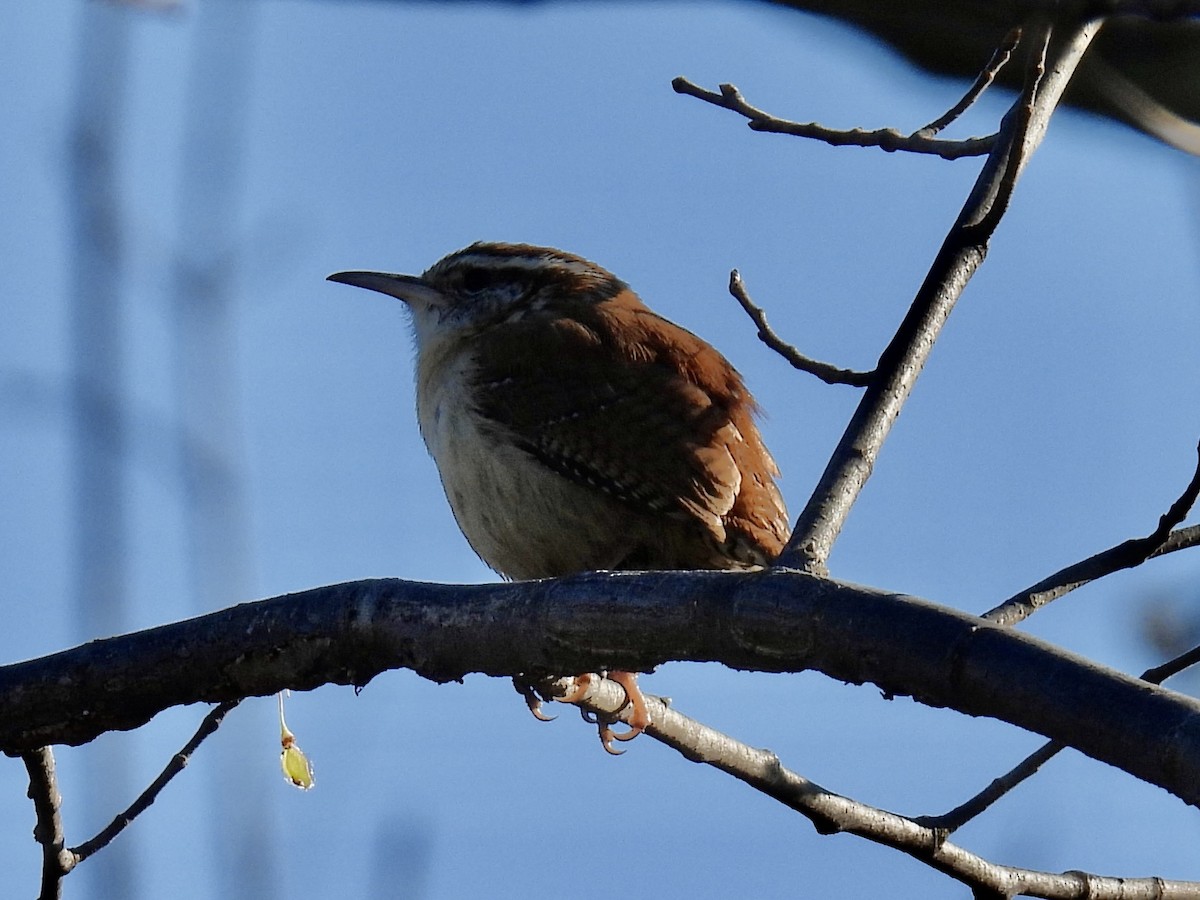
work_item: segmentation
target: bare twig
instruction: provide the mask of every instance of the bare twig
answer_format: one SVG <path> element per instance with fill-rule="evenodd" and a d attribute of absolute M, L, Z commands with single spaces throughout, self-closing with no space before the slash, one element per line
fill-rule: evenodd
<path fill-rule="evenodd" d="M 1142 679 L 1154 684 L 1160 684 L 1169 678 L 1200 662 L 1200 645 L 1190 649 L 1161 665 L 1147 670 L 1143 673 Z"/>
<path fill-rule="evenodd" d="M 875 147 L 890 152 L 900 151 L 920 154 L 935 155 L 948 160 L 987 155 L 993 147 L 995 136 L 979 137 L 956 141 L 949 141 L 925 135 L 921 131 L 908 136 L 893 128 L 868 131 L 861 129 L 837 130 L 815 123 L 801 123 L 778 118 L 748 103 L 735 85 L 721 84 L 718 92 L 709 91 L 680 76 L 672 80 L 672 87 L 678 93 L 688 95 L 743 116 L 752 130 L 790 135 L 819 140 L 834 146 Z"/>
<path fill-rule="evenodd" d="M 1022 31 L 1019 26 L 1009 32 L 971 86 L 957 104 L 940 117 L 917 131 L 911 137 L 933 137 L 950 124 L 970 108 L 993 82 L 1000 71 L 1007 63 L 1020 40 Z"/>
<path fill-rule="evenodd" d="M 985 619 L 1001 625 L 1013 625 L 1023 620 L 1047 604 L 1094 580 L 1127 568 L 1135 567 L 1153 557 L 1200 544 L 1200 525 L 1176 530 L 1200 496 L 1200 459 L 1189 483 L 1167 511 L 1160 518 L 1156 529 L 1145 537 L 1127 540 L 1081 561 L 1066 567 L 1016 594 L 983 615 Z M 1196 451 L 1200 458 L 1200 445 Z"/>
<path fill-rule="evenodd" d="M 828 384 L 844 384 L 861 387 L 870 383 L 872 373 L 845 369 L 812 359 L 800 353 L 796 348 L 779 337 L 767 322 L 765 311 L 754 303 L 748 294 L 739 272 L 735 269 L 731 272 L 729 286 L 730 292 L 757 327 L 759 339 L 768 347 L 780 355 L 796 369 L 810 373 Z"/>
<path fill-rule="evenodd" d="M 652 722 L 645 733 L 679 752 L 687 759 L 719 769 L 810 819 L 819 834 L 850 833 L 901 851 L 973 888 L 977 895 L 1011 897 L 1017 894 L 1045 898 L 1089 898 L 1093 900 L 1128 900 L 1132 898 L 1195 898 L 1200 892 L 1200 883 L 1147 878 L 1121 878 L 1074 872 L 1058 874 L 993 863 L 945 839 L 945 834 L 910 818 L 836 794 L 784 767 L 774 752 L 753 748 L 682 714 L 655 697 L 647 696 Z M 627 719 L 629 712 L 624 688 L 610 681 L 593 677 L 580 695 L 573 678 L 538 684 L 538 691 L 552 697 L 574 694 L 572 702 L 596 716 Z"/>
<path fill-rule="evenodd" d="M 160 792 L 187 764 L 191 755 L 205 738 L 215 732 L 226 714 L 241 701 L 235 700 L 221 703 L 206 716 L 192 738 L 172 759 L 151 785 L 123 812 L 95 837 L 77 847 L 67 849 L 61 813 L 61 796 L 58 791 L 53 754 L 48 746 L 21 753 L 31 783 L 27 794 L 34 803 L 37 819 L 34 831 L 35 840 L 41 845 L 43 853 L 42 879 L 39 900 L 57 900 L 61 897 L 62 879 L 80 863 L 106 846 L 138 816 L 154 802 Z"/>
<path fill-rule="evenodd" d="M 1170 553 L 1200 545 L 1200 524 L 1186 527 L 1175 529 L 1167 538 L 1148 558 L 1153 559 Z"/>
<path fill-rule="evenodd" d="M 188 765 L 191 756 L 203 741 L 218 729 L 226 714 L 239 704 L 240 700 L 233 700 L 220 703 L 208 713 L 195 733 L 179 752 L 174 755 L 160 774 L 132 804 L 94 837 L 80 845 L 67 851 L 74 857 L 75 864 L 83 861 L 105 847 L 155 801 L 157 797 L 170 781 Z"/>
<path fill-rule="evenodd" d="M 981 814 L 1021 783 L 1033 775 L 1047 762 L 1064 749 L 1064 745 L 1055 741 L 1048 741 L 1009 771 L 993 780 L 987 787 L 963 803 L 942 815 L 917 817 L 915 821 L 940 833 L 947 836 Z"/>
<path fill-rule="evenodd" d="M 33 801 L 36 817 L 34 837 L 42 849 L 43 859 L 39 900 L 58 900 L 62 893 L 62 879 L 73 867 L 76 861 L 72 854 L 64 848 L 65 841 L 61 810 L 62 799 L 58 789 L 53 753 L 48 746 L 21 754 L 29 776 L 28 797 Z"/>
<path fill-rule="evenodd" d="M 879 452 L 930 353 L 944 323 L 984 256 L 999 218 L 992 211 L 1002 209 L 1007 192 L 1043 136 L 1050 117 L 1075 66 L 1100 25 L 1094 22 L 1079 26 L 1063 43 L 1061 54 L 1044 78 L 1038 79 L 1038 56 L 1030 61 L 1034 74 L 1005 118 L 997 140 L 960 215 L 944 241 L 906 317 L 880 358 L 874 377 L 800 518 L 779 565 L 799 567 L 818 575 L 825 573 L 827 559 L 856 499 L 870 475 Z M 1051 25 L 1041 20 L 1025 32 L 1032 48 L 1044 47 Z"/>

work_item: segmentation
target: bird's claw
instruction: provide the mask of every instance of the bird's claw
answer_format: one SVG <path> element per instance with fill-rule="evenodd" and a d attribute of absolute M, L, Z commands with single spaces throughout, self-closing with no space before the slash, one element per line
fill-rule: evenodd
<path fill-rule="evenodd" d="M 619 720 L 616 715 L 599 714 L 586 710 L 581 710 L 584 720 L 597 726 L 599 739 L 605 751 L 613 755 L 620 755 L 625 751 L 614 748 L 613 741 L 624 742 L 637 738 L 652 722 L 645 699 L 637 684 L 636 673 L 619 671 L 605 673 L 607 678 L 620 685 L 625 692 L 626 700 L 620 709 L 631 708 L 631 713 L 628 720 L 629 730 L 624 732 L 615 732 L 612 727 Z M 577 702 L 582 699 L 594 676 L 590 674 L 576 676 L 572 689 L 560 699 L 564 702 Z"/>
<path fill-rule="evenodd" d="M 540 721 L 547 722 L 554 721 L 558 717 L 545 714 L 542 710 L 543 700 L 536 692 L 531 683 L 519 676 L 514 676 L 512 680 L 514 689 L 522 695 L 531 714 Z"/>
<path fill-rule="evenodd" d="M 614 755 L 620 755 L 623 751 L 615 750 L 611 745 L 612 740 L 627 742 L 642 734 L 651 723 L 651 718 L 646 700 L 638 685 L 636 672 L 614 671 L 607 674 L 609 679 L 620 685 L 625 692 L 626 702 L 621 709 L 628 707 L 631 711 L 627 723 L 630 730 L 619 733 L 613 732 L 610 726 L 611 722 L 601 723 L 600 728 L 600 739 L 606 751 Z"/>
<path fill-rule="evenodd" d="M 620 710 L 631 709 L 627 722 L 629 729 L 623 732 L 615 732 L 612 727 L 620 719 L 615 715 L 599 714 L 581 707 L 580 712 L 584 721 L 597 726 L 599 739 L 605 751 L 613 755 L 620 755 L 625 751 L 614 748 L 613 742 L 627 742 L 642 734 L 651 723 L 648 705 L 637 683 L 637 673 L 621 671 L 611 671 L 602 676 L 620 685 L 625 693 L 626 699 Z M 546 715 L 542 710 L 543 700 L 530 682 L 518 676 L 513 678 L 514 688 L 523 696 L 532 715 L 540 721 L 551 721 L 556 717 Z M 565 703 L 577 703 L 585 697 L 595 675 L 589 673 L 576 676 L 572 679 L 572 686 L 558 700 Z"/>

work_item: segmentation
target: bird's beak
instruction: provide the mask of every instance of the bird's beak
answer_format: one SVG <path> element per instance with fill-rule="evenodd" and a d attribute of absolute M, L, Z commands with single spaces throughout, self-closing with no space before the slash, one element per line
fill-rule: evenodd
<path fill-rule="evenodd" d="M 326 280 L 376 291 L 399 299 L 409 304 L 428 305 L 437 305 L 442 298 L 441 293 L 417 276 L 365 271 L 345 271 L 329 275 Z"/>

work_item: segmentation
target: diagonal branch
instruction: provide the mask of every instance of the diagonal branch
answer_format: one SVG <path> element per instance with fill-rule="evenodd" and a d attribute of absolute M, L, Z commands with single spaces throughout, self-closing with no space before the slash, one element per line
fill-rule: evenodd
<path fill-rule="evenodd" d="M 775 672 L 817 670 L 843 682 L 875 684 L 888 694 L 913 697 L 927 705 L 994 717 L 1058 740 L 1200 806 L 1200 702 L 1109 669 L 1032 637 L 920 599 L 776 568 L 755 572 L 588 573 L 557 580 L 469 586 L 425 584 L 390 579 L 353 582 L 242 605 L 191 620 L 88 644 L 44 658 L 0 667 L 0 750 L 15 754 L 49 743 L 83 743 L 108 730 L 135 728 L 169 706 L 309 689 L 325 683 L 364 685 L 383 670 L 405 667 L 437 682 L 457 680 L 472 672 L 503 676 L 603 670 L 646 671 L 673 660 L 714 661 L 739 669 Z"/>
<path fill-rule="evenodd" d="M 205 716 L 196 732 L 180 751 L 174 755 L 160 774 L 126 810 L 116 816 L 113 821 L 94 837 L 80 845 L 67 851 L 74 859 L 73 864 L 78 864 L 105 847 L 141 814 L 152 805 L 166 785 L 187 766 L 191 756 L 203 741 L 217 730 L 228 712 L 238 705 L 241 700 L 228 700 L 220 703 Z"/>
<path fill-rule="evenodd" d="M 1092 581 L 1124 569 L 1135 567 L 1153 557 L 1200 544 L 1200 525 L 1182 529 L 1176 528 L 1185 518 L 1200 496 L 1200 446 L 1197 446 L 1198 464 L 1189 483 L 1167 511 L 1160 518 L 1156 529 L 1145 537 L 1127 540 L 1081 561 L 1066 567 L 1014 595 L 985 614 L 983 618 L 1000 625 L 1015 625 L 1049 603 Z"/>
<path fill-rule="evenodd" d="M 960 215 L 944 241 L 906 317 L 882 355 L 874 377 L 800 518 L 779 564 L 800 567 L 817 574 L 823 573 L 834 543 L 871 472 L 879 452 L 930 353 L 946 319 L 987 252 L 988 244 L 1016 179 L 1043 136 L 1050 117 L 1074 69 L 1100 25 L 1096 21 L 1079 26 L 1063 45 L 1062 53 L 1041 78 L 1042 54 L 1049 38 L 1050 24 L 1040 21 L 1025 31 L 1030 47 L 1037 48 L 1030 61 L 1025 87 L 1003 121 L 999 136 Z"/>
<path fill-rule="evenodd" d="M 933 137 L 956 120 L 971 107 L 994 81 L 999 72 L 1009 61 L 1021 38 L 1022 29 L 1018 26 L 1007 34 L 990 59 L 968 90 L 957 104 L 937 119 L 915 132 L 913 136 Z"/>
<path fill-rule="evenodd" d="M 1143 679 L 1152 684 L 1159 684 L 1190 667 L 1200 663 L 1200 646 L 1196 646 L 1180 654 L 1162 665 L 1146 670 L 1142 675 Z"/>
<path fill-rule="evenodd" d="M 717 768 L 807 817 L 820 834 L 850 833 L 903 852 L 973 888 L 976 893 L 1006 897 L 1018 895 L 1067 900 L 1086 896 L 1092 900 L 1128 900 L 1138 898 L 1196 897 L 1200 892 L 1200 883 L 1148 878 L 1107 877 L 1075 871 L 1059 874 L 994 863 L 946 840 L 945 834 L 922 822 L 839 795 L 784 767 L 776 754 L 752 747 L 669 708 L 661 699 L 647 696 L 653 723 L 644 732 L 690 760 Z M 628 716 L 626 691 L 613 681 L 592 679 L 584 693 L 571 701 L 594 715 L 610 718 Z M 539 690 L 561 695 L 571 689 L 574 679 L 565 679 L 551 686 L 539 685 Z"/>
<path fill-rule="evenodd" d="M 194 735 L 172 759 L 156 779 L 132 804 L 97 835 L 76 848 L 65 848 L 65 836 L 61 813 L 61 796 L 58 791 L 54 757 L 49 747 L 41 747 L 21 753 L 30 779 L 28 796 L 33 800 L 37 818 L 33 836 L 43 849 L 42 879 L 39 900 L 58 900 L 62 894 L 62 879 L 80 863 L 105 847 L 155 801 L 160 792 L 187 765 L 191 755 L 205 738 L 215 732 L 226 714 L 241 701 L 234 700 L 221 703 L 207 715 Z"/>

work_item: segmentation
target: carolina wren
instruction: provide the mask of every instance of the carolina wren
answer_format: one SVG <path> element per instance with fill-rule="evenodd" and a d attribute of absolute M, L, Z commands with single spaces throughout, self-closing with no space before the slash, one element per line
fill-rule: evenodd
<path fill-rule="evenodd" d="M 416 339 L 416 395 L 420 431 L 436 464 L 455 519 L 475 552 L 493 569 L 510 579 L 536 579 L 598 569 L 730 569 L 766 565 L 782 551 L 789 529 L 784 503 L 773 479 L 779 474 L 755 424 L 756 404 L 735 368 L 707 342 L 650 310 L 626 284 L 593 262 L 558 250 L 518 244 L 478 243 L 444 257 L 420 276 L 357 271 L 334 273 L 329 280 L 378 291 L 403 300 L 411 311 Z"/>

